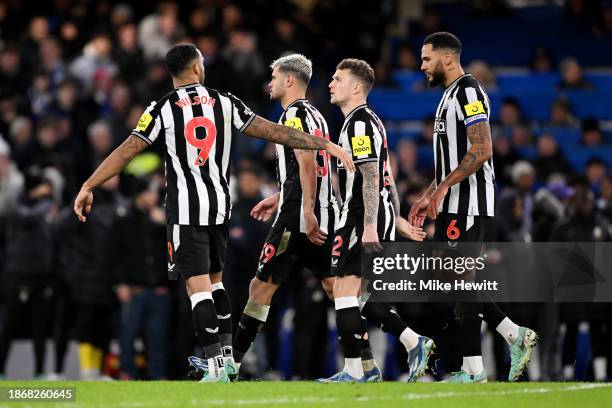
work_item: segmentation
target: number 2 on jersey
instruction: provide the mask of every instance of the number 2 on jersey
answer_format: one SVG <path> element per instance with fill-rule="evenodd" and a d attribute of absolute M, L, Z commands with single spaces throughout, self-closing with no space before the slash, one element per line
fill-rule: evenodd
<path fill-rule="evenodd" d="M 195 161 L 194 165 L 198 166 L 202 166 L 205 164 L 210 152 L 212 146 L 216 138 L 216 128 L 214 123 L 206 117 L 195 117 L 188 121 L 183 132 L 188 143 L 198 149 L 198 156 Z M 195 132 L 198 127 L 204 127 L 206 130 L 206 136 L 202 139 L 197 138 Z"/>

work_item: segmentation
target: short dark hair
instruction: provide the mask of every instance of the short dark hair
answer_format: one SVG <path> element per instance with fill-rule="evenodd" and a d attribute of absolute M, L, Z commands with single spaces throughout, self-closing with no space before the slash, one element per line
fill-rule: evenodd
<path fill-rule="evenodd" d="M 451 33 L 447 32 L 437 32 L 432 34 L 431 34 L 424 39 L 423 45 L 430 44 L 434 50 L 441 49 L 449 49 L 458 55 L 460 55 L 462 50 L 462 44 L 458 37 Z"/>
<path fill-rule="evenodd" d="M 367 94 L 372 88 L 375 80 L 375 76 L 373 68 L 364 60 L 350 58 L 348 59 L 344 59 L 337 65 L 336 70 L 348 70 L 360 80 L 364 83 L 366 90 Z"/>
<path fill-rule="evenodd" d="M 184 71 L 193 60 L 199 57 L 197 47 L 193 44 L 178 44 L 171 48 L 166 55 L 166 65 L 168 70 L 173 77 L 177 77 Z"/>

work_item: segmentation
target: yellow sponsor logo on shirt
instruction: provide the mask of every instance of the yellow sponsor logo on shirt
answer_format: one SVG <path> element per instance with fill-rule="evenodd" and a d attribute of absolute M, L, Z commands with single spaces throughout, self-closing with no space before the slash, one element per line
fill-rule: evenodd
<path fill-rule="evenodd" d="M 476 101 L 463 106 L 465 107 L 464 108 L 468 117 L 478 114 L 485 113 L 483 105 L 481 101 Z"/>
<path fill-rule="evenodd" d="M 289 119 L 284 122 L 284 125 L 287 126 L 303 131 L 303 126 L 300 118 L 299 117 L 295 117 L 290 119 Z"/>
<path fill-rule="evenodd" d="M 368 155 L 372 154 L 372 150 L 370 136 L 356 136 L 351 139 L 352 150 L 353 156 L 359 156 Z"/>
<path fill-rule="evenodd" d="M 151 115 L 149 113 L 145 112 L 146 113 L 143 113 L 139 120 L 137 124 L 136 129 L 140 131 L 145 131 L 152 120 L 153 119 Z"/>

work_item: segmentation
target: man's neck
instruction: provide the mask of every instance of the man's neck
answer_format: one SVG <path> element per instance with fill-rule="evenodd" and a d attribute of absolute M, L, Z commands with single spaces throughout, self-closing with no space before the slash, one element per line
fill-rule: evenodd
<path fill-rule="evenodd" d="M 340 106 L 340 108 L 345 117 L 356 108 L 367 103 L 365 97 L 360 97 L 347 101 L 344 105 Z"/>
<path fill-rule="evenodd" d="M 451 84 L 458 78 L 465 74 L 464 70 L 463 70 L 462 66 L 457 64 L 449 68 L 450 69 L 447 71 L 444 85 L 446 89 L 450 84 Z"/>
<path fill-rule="evenodd" d="M 305 92 L 305 90 L 303 91 L 287 92 L 284 96 L 280 98 L 280 102 L 284 110 L 286 110 L 288 106 L 292 104 L 294 102 L 300 99 L 306 99 Z"/>
<path fill-rule="evenodd" d="M 173 84 L 174 88 L 182 87 L 182 86 L 199 83 L 199 79 L 195 76 L 188 76 L 190 77 L 174 78 L 173 79 Z"/>

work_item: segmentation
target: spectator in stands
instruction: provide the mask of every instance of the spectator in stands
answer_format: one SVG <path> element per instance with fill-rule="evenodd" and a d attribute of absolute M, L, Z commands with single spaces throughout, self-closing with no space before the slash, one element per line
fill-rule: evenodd
<path fill-rule="evenodd" d="M 399 88 L 399 84 L 394 79 L 391 71 L 389 66 L 386 62 L 381 60 L 376 63 L 374 67 L 376 80 L 375 87 L 378 88 L 391 89 L 395 89 Z"/>
<path fill-rule="evenodd" d="M 571 167 L 568 161 L 564 158 L 559 149 L 556 139 L 550 134 L 546 133 L 539 136 L 537 143 L 538 155 L 533 164 L 536 170 L 536 179 L 541 182 L 546 182 L 552 174 L 571 174 Z"/>
<path fill-rule="evenodd" d="M 303 53 L 307 52 L 307 47 L 306 43 L 300 34 L 301 30 L 298 29 L 295 22 L 286 16 L 280 16 L 273 21 L 273 31 L 262 45 L 262 51 L 268 60 L 273 60 L 280 57 L 284 53 L 290 50 L 290 51 Z"/>
<path fill-rule="evenodd" d="M 612 223 L 612 173 L 608 172 L 601 180 L 600 197 L 597 201 L 597 208 L 608 221 L 608 222 Z"/>
<path fill-rule="evenodd" d="M 105 158 L 106 158 L 115 145 L 111 128 L 107 122 L 103 120 L 98 120 L 90 125 L 88 129 L 88 138 L 91 149 L 91 154 L 90 163 L 98 163 Z"/>
<path fill-rule="evenodd" d="M 119 27 L 117 33 L 117 44 L 112 51 L 112 57 L 119 69 L 119 76 L 123 78 L 126 82 L 131 83 L 140 79 L 142 75 L 144 62 L 144 56 L 141 48 L 139 47 L 137 39 L 137 29 L 135 24 L 131 23 L 127 23 Z"/>
<path fill-rule="evenodd" d="M 29 91 L 29 98 L 31 102 L 30 109 L 35 117 L 40 117 L 48 113 L 49 113 L 49 107 L 53 99 L 53 96 L 48 76 L 42 72 L 38 72 L 33 79 L 32 86 Z"/>
<path fill-rule="evenodd" d="M 498 132 L 495 136 L 494 141 L 494 166 L 496 178 L 502 185 L 507 186 L 512 185 L 511 173 L 513 165 L 520 159 L 511 145 L 509 137 Z"/>
<path fill-rule="evenodd" d="M 205 69 L 205 81 L 206 85 L 216 89 L 227 89 L 233 91 L 237 91 L 232 83 L 234 76 L 231 65 L 220 52 L 218 39 L 212 35 L 207 34 L 201 36 L 196 39 L 196 44 L 199 50 L 203 53 Z"/>
<path fill-rule="evenodd" d="M 48 37 L 40 42 L 39 52 L 40 64 L 42 70 L 47 76 L 51 90 L 55 90 L 64 79 L 66 74 L 66 69 L 64 61 L 62 59 L 62 49 L 58 40 L 53 37 Z"/>
<path fill-rule="evenodd" d="M 396 64 L 394 69 L 399 70 L 404 72 L 417 73 L 419 72 L 419 67 L 420 63 L 413 49 L 411 44 L 408 42 L 403 42 L 398 46 L 397 53 Z"/>
<path fill-rule="evenodd" d="M 110 36 L 104 32 L 100 32 L 95 35 L 90 42 L 86 44 L 81 55 L 74 60 L 70 66 L 70 71 L 73 76 L 78 78 L 87 91 L 93 88 L 96 75 L 107 75 L 114 77 L 117 72 L 117 67 L 111 58 L 111 54 L 113 45 Z"/>
<path fill-rule="evenodd" d="M 586 165 L 585 171 L 585 175 L 591 188 L 598 194 L 600 190 L 600 184 L 606 175 L 607 170 L 606 163 L 601 159 L 597 157 L 592 157 L 594 158 L 589 159 Z"/>
<path fill-rule="evenodd" d="M 597 22 L 593 28 L 594 34 L 599 37 L 612 37 L 612 5 L 608 2 L 604 4 L 603 9 L 600 14 Z"/>
<path fill-rule="evenodd" d="M 398 142 L 396 150 L 398 155 L 397 163 L 398 167 L 397 179 L 403 183 L 414 184 L 423 182 L 423 176 L 419 171 L 418 154 L 417 145 L 412 140 L 402 139 Z"/>
<path fill-rule="evenodd" d="M 433 115 L 424 119 L 421 124 L 421 132 L 420 136 L 418 140 L 419 145 L 422 145 L 431 148 L 433 145 L 433 138 L 434 120 L 435 122 Z"/>
<path fill-rule="evenodd" d="M 48 37 L 50 32 L 49 23 L 46 17 L 42 16 L 34 16 L 30 21 L 27 37 L 20 48 L 25 65 L 30 69 L 33 69 L 37 65 L 40 45 L 42 41 Z"/>
<path fill-rule="evenodd" d="M 232 67 L 234 87 L 241 90 L 241 97 L 243 101 L 255 111 L 259 111 L 264 100 L 262 96 L 263 84 L 267 74 L 266 65 L 262 56 L 257 48 L 257 35 L 253 32 L 249 32 L 242 29 L 238 29 L 229 33 L 229 41 L 222 54 Z"/>
<path fill-rule="evenodd" d="M 551 104 L 550 119 L 549 126 L 558 127 L 569 127 L 574 128 L 579 125 L 579 121 L 571 114 L 569 102 L 563 98 L 558 98 Z"/>
<path fill-rule="evenodd" d="M 507 232 L 510 241 L 519 242 L 530 242 L 533 222 L 532 213 L 534 202 L 534 196 L 532 191 L 535 181 L 535 170 L 529 162 L 525 161 L 518 161 L 512 168 L 511 176 L 512 176 L 513 187 L 502 191 L 498 208 L 498 216 L 501 224 Z"/>
<path fill-rule="evenodd" d="M 164 0 L 158 3 L 157 12 L 149 15 L 142 19 L 138 27 L 138 38 L 139 44 L 142 49 L 147 60 L 163 59 L 168 50 L 177 40 L 185 35 L 185 31 L 182 25 L 178 20 L 179 8 L 178 4 L 172 1 Z"/>
<path fill-rule="evenodd" d="M 148 379 L 159 380 L 166 378 L 167 340 L 169 309 L 169 294 L 166 261 L 166 233 L 164 209 L 159 206 L 159 188 L 147 178 L 134 180 L 132 192 L 134 198 L 126 213 L 119 213 L 112 228 L 110 255 L 114 262 L 116 287 L 115 291 L 121 304 L 121 317 L 120 340 L 121 349 L 120 366 L 123 379 L 137 379 L 141 377 L 135 364 L 134 342 L 141 332 L 144 334 Z"/>
<path fill-rule="evenodd" d="M 9 44 L 0 51 L 0 88 L 6 94 L 22 92 L 22 93 L 26 91 L 29 85 L 29 79 L 18 48 L 14 45 Z"/>
<path fill-rule="evenodd" d="M 17 202 L 23 188 L 24 181 L 23 176 L 11 158 L 11 151 L 10 147 L 6 141 L 0 137 L 0 218 L 7 214 Z"/>
<path fill-rule="evenodd" d="M 553 56 L 550 50 L 541 46 L 537 46 L 534 51 L 531 58 L 530 67 L 533 72 L 537 74 L 548 74 L 553 72 L 555 68 L 555 64 Z"/>
<path fill-rule="evenodd" d="M 559 88 L 563 90 L 593 90 L 593 85 L 584 79 L 583 76 L 582 69 L 578 61 L 574 57 L 569 57 L 561 61 L 560 67 L 561 79 L 559 83 Z"/>
<path fill-rule="evenodd" d="M 133 124 L 130 126 L 126 124 L 126 119 L 129 114 L 131 103 L 131 92 L 130 88 L 126 83 L 120 82 L 115 82 L 112 87 L 110 94 L 110 112 L 107 119 L 113 136 L 113 145 L 117 145 L 121 143 L 130 132 Z"/>
<path fill-rule="evenodd" d="M 524 119 L 519 102 L 516 98 L 512 97 L 506 97 L 502 102 L 500 108 L 499 121 L 499 125 L 506 128 L 510 128 L 518 126 L 524 123 Z"/>
<path fill-rule="evenodd" d="M 564 373 L 564 379 L 571 380 L 575 378 L 574 366 L 577 344 L 578 325 L 582 322 L 588 322 L 592 340 L 594 361 L 602 357 L 607 357 L 609 362 L 612 357 L 604 330 L 604 325 L 609 318 L 610 308 L 609 304 L 603 303 L 561 303 L 561 320 L 566 323 L 567 329 L 563 346 L 562 361 Z M 600 242 L 612 240 L 610 225 L 596 210 L 593 192 L 586 186 L 578 186 L 570 201 L 570 209 L 568 218 L 553 231 L 551 242 Z M 605 370 L 598 369 L 597 364 L 594 363 L 595 379 L 599 381 L 605 380 L 606 375 Z M 593 285 L 583 284 L 582 295 L 587 296 L 594 296 L 589 291 L 595 290 Z"/>
<path fill-rule="evenodd" d="M 603 138 L 599 123 L 596 119 L 588 118 L 583 121 L 582 126 L 582 133 L 581 140 L 582 144 L 588 147 L 594 147 L 601 146 L 603 142 Z"/>
<path fill-rule="evenodd" d="M 488 64 L 484 61 L 480 60 L 474 60 L 467 67 L 466 71 L 470 73 L 484 86 L 486 91 L 491 91 L 497 89 L 497 87 L 495 75 Z"/>
<path fill-rule="evenodd" d="M 127 208 L 125 200 L 118 192 L 119 178 L 117 175 L 105 183 L 96 191 L 96 210 L 90 213 L 86 223 L 81 223 L 75 218 L 70 209 L 63 211 L 59 221 L 58 233 L 62 238 L 59 243 L 62 263 L 59 268 L 64 268 L 76 306 L 76 328 L 79 345 L 80 378 L 86 380 L 98 380 L 102 378 L 101 373 L 103 357 L 113 335 L 111 322 L 116 299 L 113 290 L 113 276 L 111 266 L 115 259 L 111 259 L 103 248 L 109 248 L 113 223 L 117 216 L 126 212 Z"/>
<path fill-rule="evenodd" d="M 0 339 L 0 377 L 4 376 L 6 363 L 12 340 L 16 338 L 23 324 L 27 324 L 34 344 L 35 370 L 35 378 L 41 379 L 43 374 L 46 346 L 46 338 L 50 325 L 54 278 L 53 262 L 54 258 L 54 245 L 51 225 L 57 216 L 57 208 L 52 200 L 53 192 L 53 184 L 44 178 L 43 171 L 39 166 L 28 169 L 25 179 L 24 193 L 20 198 L 18 204 L 12 208 L 7 218 L 7 238 L 5 274 L 2 284 L 5 294 L 7 310 L 5 326 Z"/>
<path fill-rule="evenodd" d="M 533 136 L 530 127 L 525 125 L 519 125 L 521 126 L 516 126 L 511 129 L 512 143 L 514 147 L 525 148 L 531 148 Z"/>

